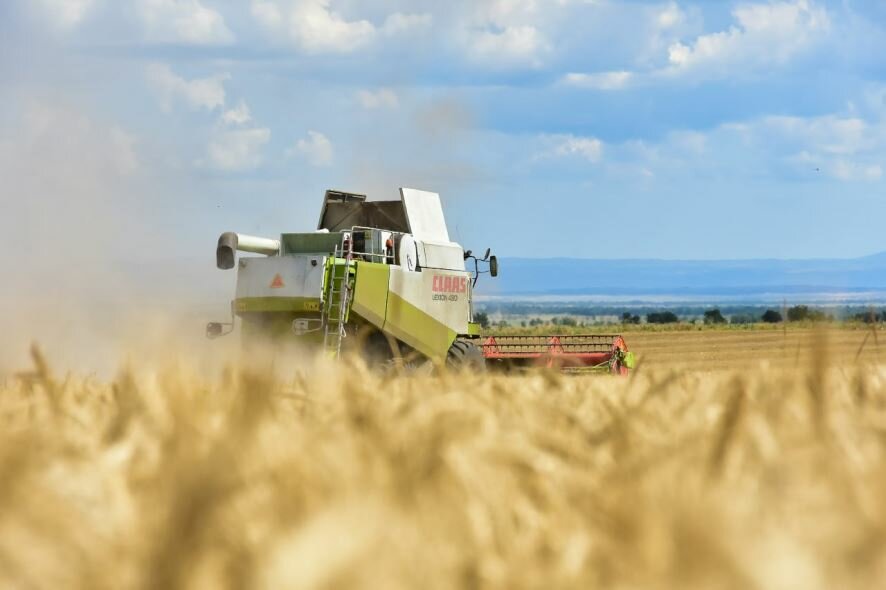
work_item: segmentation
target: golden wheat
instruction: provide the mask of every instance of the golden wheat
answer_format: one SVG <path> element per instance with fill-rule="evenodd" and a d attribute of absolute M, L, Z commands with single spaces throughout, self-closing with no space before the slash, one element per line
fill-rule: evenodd
<path fill-rule="evenodd" d="M 336 367 L 322 364 L 290 372 L 253 363 L 248 370 L 232 367 L 208 376 L 180 361 L 174 366 L 135 363 L 111 381 L 54 375 L 50 364 L 35 348 L 32 368 L 0 385 L 0 587 L 21 588 L 737 588 L 879 588 L 886 576 L 886 371 L 878 366 L 827 366 L 824 342 L 817 345 L 819 363 L 792 370 L 763 368 L 741 372 L 639 371 L 629 378 L 563 378 L 550 372 L 520 376 L 378 375 L 355 362 Z"/>

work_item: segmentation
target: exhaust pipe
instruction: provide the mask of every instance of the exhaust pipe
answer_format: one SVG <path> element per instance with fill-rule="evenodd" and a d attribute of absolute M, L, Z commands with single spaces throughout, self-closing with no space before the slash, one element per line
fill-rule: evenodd
<path fill-rule="evenodd" d="M 230 232 L 226 232 L 219 237 L 216 255 L 218 268 L 224 270 L 232 269 L 235 265 L 236 252 L 239 251 L 273 256 L 279 254 L 281 246 L 280 240 L 252 236 Z"/>

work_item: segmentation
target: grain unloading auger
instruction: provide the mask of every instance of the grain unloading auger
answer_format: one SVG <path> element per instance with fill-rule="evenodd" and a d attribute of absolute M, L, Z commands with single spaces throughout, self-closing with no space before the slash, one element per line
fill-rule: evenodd
<path fill-rule="evenodd" d="M 621 336 L 556 336 L 545 337 L 483 336 L 474 318 L 474 288 L 481 274 L 498 275 L 498 260 L 488 252 L 480 258 L 450 240 L 439 194 L 403 188 L 397 201 L 368 201 L 365 195 L 327 190 L 316 232 L 282 234 L 277 240 L 227 232 L 220 237 L 216 253 L 218 269 L 238 269 L 236 291 L 230 323 L 210 323 L 206 333 L 211 339 L 231 333 L 238 317 L 246 340 L 259 336 L 272 342 L 292 340 L 336 358 L 348 349 L 380 364 L 402 361 L 427 362 L 465 368 L 551 367 L 570 372 L 600 371 L 624 375 L 634 363 Z M 237 251 L 263 255 L 236 259 Z"/>

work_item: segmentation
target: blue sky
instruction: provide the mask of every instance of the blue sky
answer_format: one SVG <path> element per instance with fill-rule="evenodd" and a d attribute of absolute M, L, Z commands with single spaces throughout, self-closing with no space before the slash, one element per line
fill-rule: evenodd
<path fill-rule="evenodd" d="M 856 257 L 886 249 L 886 2 L 799 0 L 731 2 L 572 0 L 482 0 L 445 2 L 392 0 L 7 0 L 0 4 L 0 172 L 4 180 L 0 228 L 12 245 L 3 255 L 39 266 L 56 264 L 61 256 L 84 267 L 101 255 L 107 260 L 153 261 L 212 253 L 216 236 L 227 229 L 268 235 L 314 228 L 323 189 L 335 187 L 392 197 L 401 184 L 441 192 L 454 234 L 468 248 L 491 246 L 502 256 L 564 256 L 614 258 L 775 258 Z"/>

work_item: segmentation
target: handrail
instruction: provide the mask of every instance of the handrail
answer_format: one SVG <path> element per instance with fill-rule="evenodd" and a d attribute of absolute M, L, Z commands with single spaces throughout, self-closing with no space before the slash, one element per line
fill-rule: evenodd
<path fill-rule="evenodd" d="M 408 235 L 402 232 L 398 232 L 379 228 L 375 228 L 360 226 L 353 226 L 350 231 L 341 232 L 350 236 L 343 236 L 342 242 L 343 248 L 346 241 L 349 241 L 349 247 L 348 252 L 353 257 L 360 257 L 369 258 L 373 260 L 378 259 L 383 263 L 392 265 L 396 262 L 396 257 L 393 253 L 389 255 L 388 253 L 357 252 L 353 250 L 354 238 L 354 233 L 361 231 L 383 232 L 391 234 L 392 238 Z"/>

